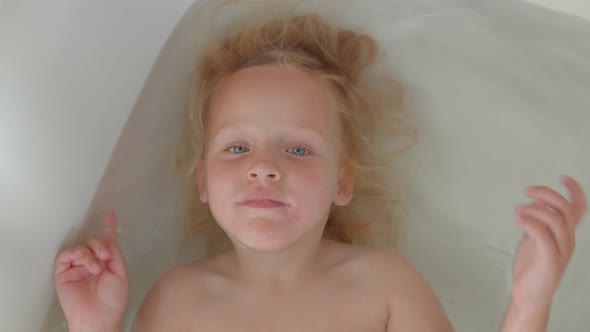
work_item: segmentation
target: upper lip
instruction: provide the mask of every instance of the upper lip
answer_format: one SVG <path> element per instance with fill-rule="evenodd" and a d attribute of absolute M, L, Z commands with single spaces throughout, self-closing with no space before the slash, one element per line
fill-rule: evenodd
<path fill-rule="evenodd" d="M 269 200 L 281 203 L 287 205 L 287 204 L 278 199 L 276 195 L 273 195 L 269 193 L 263 192 L 253 192 L 246 196 L 246 198 L 240 203 L 242 204 L 247 203 L 245 202 L 252 201 Z"/>

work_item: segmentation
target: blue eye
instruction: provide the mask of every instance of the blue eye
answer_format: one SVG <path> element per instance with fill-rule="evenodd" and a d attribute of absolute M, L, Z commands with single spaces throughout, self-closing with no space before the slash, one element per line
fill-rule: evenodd
<path fill-rule="evenodd" d="M 306 155 L 306 150 L 308 154 L 312 152 L 308 149 L 302 146 L 297 146 L 293 148 L 292 148 L 295 152 L 294 154 L 301 156 Z"/>
<path fill-rule="evenodd" d="M 226 150 L 231 150 L 236 147 L 243 148 L 238 150 L 241 150 L 237 152 L 234 149 L 234 153 L 239 153 L 244 152 L 244 150 L 248 149 L 243 146 L 244 145 L 239 145 L 235 144 L 237 145 L 232 145 L 227 148 Z"/>
<path fill-rule="evenodd" d="M 225 150 L 225 151 L 229 151 L 233 153 L 234 154 L 239 154 L 245 152 L 248 150 L 245 146 L 237 144 L 236 144 L 228 146 Z M 295 146 L 295 147 L 288 149 L 294 151 L 293 153 L 298 156 L 302 156 L 307 155 L 311 153 L 311 150 L 305 147 L 301 146 Z"/>

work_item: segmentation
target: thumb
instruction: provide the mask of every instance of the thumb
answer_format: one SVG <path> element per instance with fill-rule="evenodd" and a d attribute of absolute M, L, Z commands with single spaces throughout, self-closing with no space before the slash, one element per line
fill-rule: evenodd
<path fill-rule="evenodd" d="M 107 265 L 108 269 L 117 275 L 122 276 L 126 276 L 126 272 L 127 274 L 124 258 L 118 246 L 117 241 L 117 232 L 116 228 L 117 224 L 117 219 L 116 214 L 112 211 L 107 211 L 104 216 L 104 237 L 108 244 L 109 249 L 111 256 L 108 260 Z"/>

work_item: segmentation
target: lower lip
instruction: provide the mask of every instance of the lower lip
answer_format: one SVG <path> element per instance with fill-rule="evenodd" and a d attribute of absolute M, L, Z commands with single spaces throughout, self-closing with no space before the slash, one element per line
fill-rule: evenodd
<path fill-rule="evenodd" d="M 278 202 L 270 200 L 253 200 L 251 201 L 247 201 L 242 204 L 243 205 L 250 207 L 257 208 L 275 208 L 285 206 L 285 204 Z"/>

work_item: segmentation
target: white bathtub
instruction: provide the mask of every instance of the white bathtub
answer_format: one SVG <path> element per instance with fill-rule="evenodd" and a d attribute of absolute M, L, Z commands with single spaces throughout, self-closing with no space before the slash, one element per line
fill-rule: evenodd
<path fill-rule="evenodd" d="M 102 211 L 113 208 L 120 217 L 120 240 L 130 271 L 132 289 L 127 319 L 128 324 L 144 295 L 158 275 L 181 260 L 174 253 L 179 227 L 173 209 L 178 194 L 168 171 L 167 152 L 173 147 L 180 127 L 180 116 L 196 51 L 188 43 L 191 22 L 176 27 L 194 0 L 64 1 L 0 1 L 0 253 L 2 296 L 0 302 L 0 329 L 10 331 L 65 330 L 52 288 L 52 261 L 62 246 L 98 233 Z M 388 50 L 395 50 L 391 66 L 407 89 L 424 137 L 410 156 L 417 167 L 407 175 L 404 198 L 413 222 L 406 226 L 400 248 L 433 285 L 458 331 L 496 331 L 507 301 L 512 253 L 521 234 L 514 222 L 513 206 L 526 202 L 523 190 L 527 184 L 547 184 L 565 193 L 558 183 L 559 174 L 574 175 L 590 194 L 590 43 L 590 2 L 535 0 L 549 9 L 518 1 L 479 1 L 403 0 L 391 8 L 405 8 L 406 17 L 390 17 L 386 23 L 370 25 Z M 590 329 L 589 273 L 590 226 L 583 224 L 578 233 L 578 248 L 558 292 L 550 321 L 551 330 L 578 331 Z M 373 1 L 378 16 L 381 12 L 385 1 Z"/>

